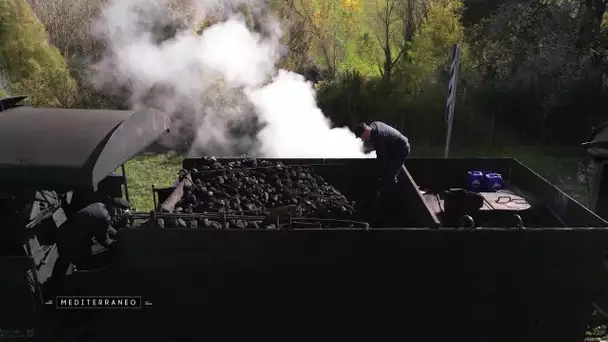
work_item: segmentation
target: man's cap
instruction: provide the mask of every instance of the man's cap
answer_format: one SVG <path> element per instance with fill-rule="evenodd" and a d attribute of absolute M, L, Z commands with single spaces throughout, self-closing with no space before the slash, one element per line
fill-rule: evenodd
<path fill-rule="evenodd" d="M 367 126 L 365 123 L 361 122 L 354 127 L 353 131 L 356 136 L 357 137 L 361 137 L 361 136 L 365 131 Z"/>
<path fill-rule="evenodd" d="M 109 199 L 107 204 L 118 208 L 121 209 L 130 209 L 131 207 L 130 203 L 124 199 L 119 197 L 118 197 L 109 198 Z"/>

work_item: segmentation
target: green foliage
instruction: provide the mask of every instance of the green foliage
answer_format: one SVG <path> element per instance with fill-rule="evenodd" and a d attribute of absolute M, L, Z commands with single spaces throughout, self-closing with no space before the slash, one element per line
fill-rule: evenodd
<path fill-rule="evenodd" d="M 333 118 L 335 125 L 352 125 L 358 119 L 364 119 L 361 114 L 369 111 L 371 103 L 375 103 L 374 99 L 373 83 L 368 80 L 359 72 L 355 70 L 351 70 L 343 73 L 338 80 L 321 85 L 318 95 L 318 100 L 322 105 L 325 112 Z"/>
<path fill-rule="evenodd" d="M 420 139 L 443 139 L 444 112 L 447 89 L 447 76 L 452 44 L 457 42 L 461 43 L 461 71 L 468 71 L 470 63 L 467 44 L 463 43 L 464 35 L 459 19 L 462 4 L 457 1 L 444 2 L 436 1 L 429 4 L 425 19 L 420 25 L 412 40 L 406 47 L 407 55 L 397 64 L 396 79 L 388 86 L 379 77 L 378 56 L 382 51 L 378 41 L 372 32 L 358 42 L 358 55 L 369 59 L 353 72 L 347 71 L 336 81 L 321 87 L 318 99 L 322 109 L 336 121 L 344 124 L 363 119 L 376 119 L 392 123 L 397 127 L 403 127 L 413 139 L 420 133 Z M 374 74 L 363 66 L 373 67 Z"/>
<path fill-rule="evenodd" d="M 377 44 L 372 39 L 371 33 L 362 29 L 360 34 L 356 37 L 355 37 L 347 44 L 344 59 L 338 66 L 338 72 L 341 73 L 355 71 L 366 77 L 381 76 L 377 65 L 378 53 Z"/>
<path fill-rule="evenodd" d="M 360 8 L 357 0 L 343 0 L 339 1 L 329 0 L 288 0 L 290 10 L 296 14 L 296 20 L 290 20 L 297 23 L 299 34 L 307 36 L 302 39 L 308 47 L 304 50 L 308 59 L 327 71 L 330 77 L 335 77 L 340 68 L 348 67 L 350 63 L 358 63 L 352 57 L 352 40 L 357 35 Z M 350 49 L 351 55 L 348 55 Z"/>
<path fill-rule="evenodd" d="M 401 73 L 412 93 L 418 94 L 428 87 L 438 83 L 440 75 L 445 75 L 449 70 L 452 47 L 453 43 L 460 43 L 461 55 L 461 65 L 466 70 L 468 55 L 467 45 L 463 43 L 464 34 L 460 21 L 460 12 L 463 4 L 459 1 L 438 1 L 430 2 L 426 19 L 422 23 L 407 48 L 407 57 L 401 64 Z"/>
<path fill-rule="evenodd" d="M 318 86 L 318 103 L 336 124 L 343 125 L 366 119 L 382 120 L 399 128 L 418 142 L 443 143 L 445 136 L 444 114 L 452 43 L 459 43 L 461 48 L 454 140 L 480 144 L 540 141 L 575 142 L 583 138 L 591 125 L 607 119 L 605 112 L 608 96 L 608 16 L 604 12 L 602 26 L 597 19 L 602 17 L 601 1 L 553 0 L 517 1 L 491 0 L 463 7 L 462 0 L 290 0 L 284 1 L 270 0 L 270 9 L 280 16 L 284 35 L 282 42 L 290 53 L 281 61 L 280 67 L 300 72 L 311 79 L 323 79 Z M 30 93 L 39 104 L 62 105 L 71 101 L 75 88 L 58 51 L 48 44 L 45 31 L 31 14 L 25 0 L 0 0 L 0 68 L 6 75 L 2 80 L 7 94 Z M 45 25 L 53 42 L 61 48 L 79 84 L 78 106 L 124 108 L 128 102 L 118 94 L 99 94 L 84 78 L 87 61 L 98 57 L 104 46 L 87 39 L 86 34 L 70 35 L 97 10 L 102 0 L 86 5 L 70 6 L 85 0 L 49 0 L 36 2 L 36 13 Z M 173 1 L 176 15 L 195 18 L 195 14 L 184 1 Z M 249 6 L 239 8 L 249 27 L 255 27 L 257 19 Z M 192 23 L 193 28 L 201 30 L 223 18 L 207 16 L 202 23 Z M 382 77 L 389 69 L 390 77 Z"/>
<path fill-rule="evenodd" d="M 181 162 L 185 156 L 176 153 L 160 154 L 155 154 L 148 153 L 137 156 L 129 161 L 125 164 L 125 169 L 128 181 L 130 201 L 134 209 L 138 211 L 148 211 L 154 209 L 151 187 L 153 185 L 158 188 L 169 187 L 176 178 L 176 176 L 181 166 Z M 121 173 L 120 169 L 115 172 Z"/>
<path fill-rule="evenodd" d="M 476 99 L 485 110 L 491 109 L 501 122 L 501 126 L 515 134 L 526 135 L 539 142 L 547 141 L 551 135 L 584 138 L 589 128 L 580 125 L 581 121 L 571 114 L 579 111 L 581 103 L 585 104 L 585 110 L 577 115 L 595 116 L 605 108 L 598 100 L 602 98 L 602 69 L 597 62 L 597 57 L 601 56 L 595 48 L 586 44 L 581 31 L 581 19 L 572 16 L 571 8 L 551 3 L 532 3 L 503 6 L 494 16 L 483 21 L 471 36 L 475 56 L 478 62 L 477 70 L 481 78 L 478 82 Z"/>
<path fill-rule="evenodd" d="M 444 115 L 452 43 L 460 43 L 461 53 L 454 139 L 467 142 L 496 143 L 503 141 L 576 143 L 584 139 L 591 125 L 608 119 L 605 114 L 608 95 L 608 55 L 605 48 L 608 38 L 605 13 L 602 33 L 598 36 L 589 33 L 588 16 L 573 10 L 573 3 L 552 1 L 519 3 L 504 5 L 465 33 L 461 20 L 463 6 L 459 1 L 436 0 L 427 2 L 428 6 L 410 41 L 405 45 L 407 54 L 400 60 L 390 88 L 383 87 L 364 66 L 378 64 L 382 43 L 369 27 L 362 27 L 356 43 L 356 53 L 362 63 L 344 63 L 346 67 L 360 71 L 366 78 L 359 87 L 360 80 L 346 76 L 321 88 L 319 99 L 323 109 L 338 120 L 347 121 L 371 116 L 394 124 L 416 128 L 410 134 L 438 144 L 444 140 Z M 353 106 L 353 88 L 358 99 Z M 469 18 L 470 22 L 480 21 Z"/>
<path fill-rule="evenodd" d="M 0 68 L 6 73 L 9 89 L 12 93 L 29 94 L 32 105 L 45 106 L 61 106 L 68 107 L 72 105 L 76 91 L 76 81 L 71 77 L 61 53 L 53 46 L 48 43 L 47 35 L 44 26 L 39 23 L 25 0 L 0 0 L 0 62 Z"/>

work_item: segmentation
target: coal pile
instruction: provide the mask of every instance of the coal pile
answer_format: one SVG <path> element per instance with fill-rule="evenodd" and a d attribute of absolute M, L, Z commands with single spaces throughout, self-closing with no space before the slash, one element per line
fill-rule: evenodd
<path fill-rule="evenodd" d="M 231 228 L 281 228 L 281 223 L 276 221 L 277 212 L 289 211 L 293 217 L 306 218 L 308 223 L 300 225 L 315 225 L 310 218 L 330 220 L 350 220 L 355 212 L 355 203 L 349 200 L 309 167 L 301 166 L 287 166 L 275 161 L 250 159 L 229 162 L 218 160 L 212 157 L 205 157 L 200 160 L 197 169 L 180 171 L 183 177 L 188 171 L 193 182 L 187 182 L 184 188 L 184 195 L 175 207 L 174 213 L 197 213 L 210 214 L 223 213 L 230 218 L 223 220 L 210 218 L 202 219 L 180 219 L 170 224 L 182 227 Z M 250 219 L 253 215 L 266 217 L 264 221 Z"/>

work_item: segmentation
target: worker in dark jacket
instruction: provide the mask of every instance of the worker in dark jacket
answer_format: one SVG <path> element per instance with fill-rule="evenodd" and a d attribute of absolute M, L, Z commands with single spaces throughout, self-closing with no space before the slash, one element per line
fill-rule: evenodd
<path fill-rule="evenodd" d="M 91 260 L 92 256 L 92 250 L 93 238 L 101 245 L 107 248 L 112 248 L 114 241 L 113 237 L 117 233 L 113 226 L 122 219 L 122 213 L 126 212 L 130 207 L 129 203 L 123 199 L 118 198 L 108 200 L 104 203 L 99 202 L 93 203 L 80 210 L 66 221 L 63 225 L 58 228 L 56 240 L 59 256 L 54 266 L 51 281 L 50 287 L 54 292 L 62 282 L 70 265 L 73 264 L 77 267 Z"/>
<path fill-rule="evenodd" d="M 377 158 L 380 164 L 380 177 L 376 195 L 376 199 L 372 204 L 375 209 L 377 222 L 373 223 L 379 226 L 390 226 L 398 222 L 398 218 L 394 218 L 394 213 L 400 210 L 395 204 L 401 203 L 400 192 L 396 191 L 397 178 L 403 167 L 404 163 L 408 157 L 410 152 L 410 145 L 408 139 L 396 129 L 382 122 L 373 122 L 368 125 L 364 123 L 359 124 L 354 130 L 355 135 L 362 139 L 371 149 L 376 151 Z"/>
<path fill-rule="evenodd" d="M 368 125 L 364 123 L 359 124 L 354 131 L 355 135 L 371 145 L 376 152 L 377 158 L 381 164 L 381 177 L 383 186 L 387 186 L 394 185 L 397 181 L 397 177 L 410 153 L 410 146 L 408 138 L 394 128 L 384 123 L 376 121 Z"/>

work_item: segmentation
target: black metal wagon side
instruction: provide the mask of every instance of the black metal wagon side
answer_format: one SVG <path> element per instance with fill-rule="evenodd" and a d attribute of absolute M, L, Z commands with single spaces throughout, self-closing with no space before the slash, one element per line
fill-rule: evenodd
<path fill-rule="evenodd" d="M 66 208 L 69 196 L 74 195 L 69 206 L 75 211 L 97 195 L 113 195 L 122 196 L 126 191 L 126 176 L 112 173 L 133 156 L 142 151 L 169 128 L 169 118 L 162 112 L 150 110 L 136 112 L 95 110 L 37 108 L 18 106 L 20 99 L 3 99 L 0 114 L 0 216 L 1 228 L 0 273 L 2 277 L 0 284 L 0 315 L 1 329 L 7 331 L 32 329 L 45 300 L 42 296 L 41 287 L 48 279 L 57 256 L 54 239 L 54 232 L 66 219 L 70 212 Z"/>

